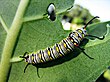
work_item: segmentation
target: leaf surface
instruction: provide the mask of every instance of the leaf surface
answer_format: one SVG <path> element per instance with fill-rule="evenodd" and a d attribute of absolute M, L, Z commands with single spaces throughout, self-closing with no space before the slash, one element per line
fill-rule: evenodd
<path fill-rule="evenodd" d="M 37 73 L 37 69 L 35 66 L 29 65 L 29 66 L 26 71 L 26 73 L 23 72 L 24 68 L 26 64 L 25 62 L 12 63 L 12 65 L 8 81 L 11 82 L 59 82 L 90 82 L 95 81 L 98 76 L 110 65 L 110 58 L 109 54 L 110 48 L 110 34 L 108 33 L 104 40 L 100 40 L 102 41 L 95 39 L 96 40 L 91 40 L 83 47 L 85 47 L 85 51 L 88 55 L 93 57 L 95 59 L 93 60 L 92 60 L 88 58 L 82 53 L 81 53 L 77 50 L 76 50 L 73 52 L 72 52 L 66 56 L 51 62 L 44 64 L 40 65 L 39 68 L 38 72 L 40 76 L 40 78 L 38 78 Z M 46 18 L 42 18 L 44 13 L 46 13 L 46 9 L 51 0 L 46 0 L 48 1 L 42 0 L 44 1 L 36 0 L 32 0 L 27 8 L 25 16 L 24 15 L 25 20 L 33 18 L 33 17 L 38 18 L 37 20 L 26 22 L 23 23 L 22 28 L 17 39 L 16 48 L 15 46 L 14 53 L 13 57 L 17 57 L 24 54 L 26 52 L 30 52 L 28 53 L 35 52 L 41 49 L 45 49 L 47 47 L 54 45 L 54 44 L 59 42 L 67 36 L 68 36 L 69 32 L 63 30 L 60 20 L 59 14 L 57 17 L 56 21 L 52 22 Z M 13 0 L 13 2 L 10 0 L 5 0 L 7 1 L 1 0 L 0 3 L 1 8 L 0 6 L 1 13 L 8 26 L 10 26 L 12 22 L 19 2 L 18 2 L 15 0 Z M 100 37 L 106 34 L 107 28 L 106 29 L 106 24 L 110 24 L 110 21 L 107 22 L 94 24 L 95 25 L 88 26 L 87 30 L 89 34 L 96 35 Z M 62 12 L 63 12 L 72 6 L 73 2 L 73 0 L 66 0 L 60 1 L 62 0 L 57 0 L 53 2 L 55 4 L 57 13 Z M 0 50 L 1 48 L 0 53 L 2 53 L 2 50 L 6 34 L 1 27 L 0 25 L 0 41 L 1 43 Z M 7 10 L 7 8 L 11 8 L 8 10 L 12 9 L 11 11 L 8 11 Z M 12 4 L 14 4 L 14 8 L 13 9 L 12 7 Z M 5 7 L 3 7 L 4 5 L 5 3 Z M 8 12 L 8 16 L 7 13 L 7 12 Z"/>

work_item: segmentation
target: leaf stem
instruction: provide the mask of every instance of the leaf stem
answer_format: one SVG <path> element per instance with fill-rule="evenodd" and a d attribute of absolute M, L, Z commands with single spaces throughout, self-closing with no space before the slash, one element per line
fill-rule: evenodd
<path fill-rule="evenodd" d="M 14 19 L 10 28 L 8 31 L 8 32 L 5 42 L 2 54 L 0 66 L 0 82 L 6 82 L 8 78 L 8 75 L 10 70 L 9 70 L 11 66 L 10 60 L 12 56 L 14 49 L 17 39 L 18 36 L 21 28 L 22 27 L 23 19 L 24 14 L 27 6 L 30 0 L 21 0 L 16 13 Z"/>
<path fill-rule="evenodd" d="M 23 22 L 27 22 L 31 21 L 38 20 L 45 18 L 49 17 L 48 16 L 47 14 L 45 15 L 33 16 L 25 17 L 23 18 Z M 61 12 L 57 12 L 56 15 L 61 14 L 66 12 L 67 11 L 63 11 Z"/>
<path fill-rule="evenodd" d="M 8 28 L 4 20 L 3 19 L 3 18 L 0 14 L 0 21 L 3 27 L 8 34 Z"/>
<path fill-rule="evenodd" d="M 24 17 L 23 22 L 27 22 L 37 20 L 45 18 L 42 16 L 30 16 L 28 17 Z"/>

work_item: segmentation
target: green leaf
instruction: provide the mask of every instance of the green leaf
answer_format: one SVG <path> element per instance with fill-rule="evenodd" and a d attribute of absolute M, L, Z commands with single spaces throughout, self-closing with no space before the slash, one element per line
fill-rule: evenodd
<path fill-rule="evenodd" d="M 7 77 L 9 82 L 57 82 L 91 82 L 95 81 L 98 76 L 110 65 L 110 58 L 109 53 L 110 49 L 109 47 L 110 43 L 109 42 L 110 38 L 110 34 L 108 33 L 104 40 L 99 41 L 101 40 L 94 39 L 96 40 L 90 40 L 85 46 L 85 52 L 90 56 L 94 57 L 94 60 L 87 58 L 84 54 L 79 52 L 79 50 L 72 52 L 66 56 L 54 61 L 52 61 L 48 63 L 40 65 L 39 68 L 38 72 L 40 76 L 40 78 L 38 78 L 37 73 L 37 69 L 35 66 L 29 65 L 25 74 L 23 71 L 25 67 L 26 63 L 24 61 L 15 63 L 12 63 L 11 70 L 10 68 L 9 78 Z M 13 61 L 17 60 L 16 57 L 17 57 L 24 54 L 25 52 L 29 52 L 29 53 L 40 50 L 40 49 L 44 49 L 47 47 L 51 46 L 60 41 L 68 36 L 68 32 L 63 30 L 61 24 L 59 15 L 57 15 L 57 19 L 53 22 L 47 19 L 48 18 L 43 18 L 43 14 L 47 13 L 46 12 L 46 9 L 49 3 L 51 3 L 51 0 L 44 1 L 36 0 L 32 0 L 28 6 L 26 10 L 25 17 L 24 15 L 23 22 L 24 22 L 21 29 L 19 34 L 15 45 L 13 48 L 13 54 L 14 52 L 12 59 L 15 59 L 11 61 Z M 11 7 L 13 3 L 16 7 L 18 6 L 18 2 L 15 0 L 12 2 L 9 0 L 1 0 L 0 3 L 1 8 L 0 6 L 1 13 L 8 27 L 11 25 L 14 17 L 15 12 L 17 8 L 15 8 L 8 12 L 11 17 L 6 15 L 7 11 L 7 8 L 13 8 Z M 109 22 L 100 23 L 92 25 L 87 28 L 88 33 L 94 35 L 100 36 L 105 35 L 107 30 L 106 25 L 106 24 L 110 24 L 110 20 Z M 73 2 L 73 0 L 66 0 L 60 1 L 62 0 L 57 0 L 52 3 L 54 3 L 56 7 L 56 11 L 61 13 L 65 11 L 72 6 Z M 4 44 L 3 40 L 4 41 L 6 37 L 6 32 L 2 31 L 4 30 L 0 30 L 0 39 L 1 44 L 0 48 L 0 52 L 2 55 L 2 51 Z M 2 5 L 5 4 L 5 8 L 4 5 Z M 35 17 L 35 19 L 32 18 Z M 2 25 L 0 28 L 1 29 Z M 8 43 L 11 44 L 13 43 Z"/>

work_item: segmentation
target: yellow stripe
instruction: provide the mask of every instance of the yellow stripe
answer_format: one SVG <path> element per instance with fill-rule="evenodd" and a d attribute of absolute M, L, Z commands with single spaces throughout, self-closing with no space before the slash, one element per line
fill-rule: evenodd
<path fill-rule="evenodd" d="M 78 38 L 78 33 L 75 32 L 75 34 Z"/>
<path fill-rule="evenodd" d="M 48 55 L 50 55 L 50 51 L 48 50 L 47 54 L 48 52 Z"/>
<path fill-rule="evenodd" d="M 56 47 L 56 50 L 59 51 L 59 49 L 60 48 Z"/>
<path fill-rule="evenodd" d="M 51 61 L 52 59 L 53 61 L 52 57 L 49 57 Z"/>
<path fill-rule="evenodd" d="M 34 56 L 32 56 L 32 60 L 34 60 Z"/>
<path fill-rule="evenodd" d="M 35 64 L 34 60 L 32 63 Z"/>
<path fill-rule="evenodd" d="M 81 35 L 84 37 L 84 34 Z"/>
<path fill-rule="evenodd" d="M 41 54 L 39 54 L 40 62 L 44 63 L 42 62 L 44 62 L 41 58 Z"/>
<path fill-rule="evenodd" d="M 66 49 L 69 51 L 70 53 L 70 49 Z"/>
<path fill-rule="evenodd" d="M 64 45 L 65 49 L 67 47 L 65 43 L 63 41 Z"/>
<path fill-rule="evenodd" d="M 40 61 L 43 63 L 43 62 L 42 58 Z"/>
<path fill-rule="evenodd" d="M 73 44 L 76 45 L 76 43 Z"/>
<path fill-rule="evenodd" d="M 39 58 L 41 59 L 41 54 L 39 54 Z"/>
<path fill-rule="evenodd" d="M 82 30 L 77 30 L 82 34 L 83 33 Z"/>
<path fill-rule="evenodd" d="M 69 40 L 72 42 L 73 42 L 73 39 Z"/>
<path fill-rule="evenodd" d="M 31 63 L 35 64 L 34 61 L 34 56 L 32 56 L 32 60 L 33 62 Z"/>
<path fill-rule="evenodd" d="M 50 59 L 50 60 L 54 60 L 53 59 L 50 55 L 51 53 L 48 49 L 48 52 L 47 52 Z"/>
<path fill-rule="evenodd" d="M 62 54 L 58 54 L 61 56 L 62 56 Z"/>

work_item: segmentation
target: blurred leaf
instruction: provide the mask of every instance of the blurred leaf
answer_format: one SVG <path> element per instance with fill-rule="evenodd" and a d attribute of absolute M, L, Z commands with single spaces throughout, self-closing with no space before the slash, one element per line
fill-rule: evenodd
<path fill-rule="evenodd" d="M 67 17 L 62 20 L 66 20 L 64 21 L 69 22 L 73 24 L 75 23 L 76 24 L 81 25 L 85 25 L 88 21 L 92 19 L 93 17 L 89 11 L 88 9 L 84 8 L 81 6 L 77 4 L 75 4 L 73 8 L 64 15 L 64 17 Z M 93 23 L 100 22 L 100 19 L 95 19 L 95 20 L 90 23 L 92 24 Z"/>
<path fill-rule="evenodd" d="M 78 18 L 73 18 L 75 19 L 71 22 L 77 24 L 77 25 L 81 24 L 80 25 L 84 22 L 83 21 L 82 19 L 77 17 Z"/>

